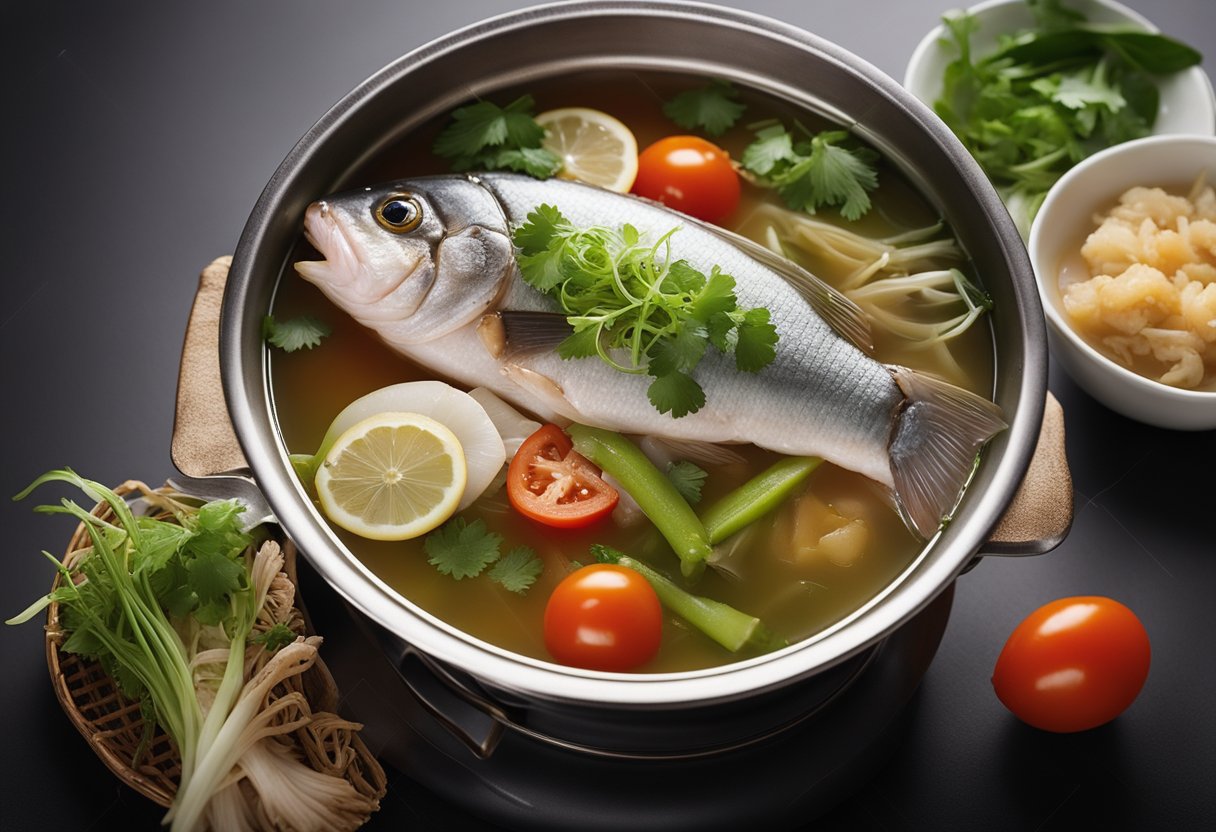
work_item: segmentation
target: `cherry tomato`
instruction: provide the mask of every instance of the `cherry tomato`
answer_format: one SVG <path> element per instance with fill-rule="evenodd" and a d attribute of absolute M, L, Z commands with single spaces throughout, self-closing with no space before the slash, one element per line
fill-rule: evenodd
<path fill-rule="evenodd" d="M 544 635 L 546 647 L 556 660 L 567 665 L 604 671 L 626 671 L 645 663 L 657 654 L 662 634 L 662 613 L 658 597 L 646 579 L 635 571 L 615 564 L 595 564 L 577 569 L 559 583 L 548 600 L 544 616 Z"/>
<path fill-rule="evenodd" d="M 1016 716 L 1032 726 L 1053 732 L 1072 732 L 1090 729 L 1114 719 L 1134 701 L 1146 680 L 1150 663 L 1150 642 L 1143 626 L 1131 609 L 1109 598 L 1092 596 L 1061 598 L 1034 611 L 1014 630 L 998 658 L 992 680 L 998 698 Z"/>
<path fill-rule="evenodd" d="M 638 172 L 632 188 L 634 194 L 656 200 L 674 209 L 716 224 L 731 215 L 737 207 L 740 196 L 740 182 L 727 153 L 706 140 L 694 136 L 678 135 L 662 139 L 649 146 L 640 154 Z"/>
<path fill-rule="evenodd" d="M 507 493 L 512 506 L 523 515 L 543 524 L 555 527 L 572 528 L 589 525 L 611 513 L 619 499 L 619 493 L 600 478 L 600 469 L 573 450 L 571 441 L 559 427 L 547 424 L 525 440 L 512 459 L 507 473 Z"/>

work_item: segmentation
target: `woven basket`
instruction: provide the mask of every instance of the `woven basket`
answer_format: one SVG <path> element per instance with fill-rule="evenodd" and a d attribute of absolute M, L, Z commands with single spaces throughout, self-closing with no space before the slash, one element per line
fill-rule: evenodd
<path fill-rule="evenodd" d="M 68 718 L 107 767 L 128 786 L 165 808 L 172 804 L 180 774 L 180 758 L 168 737 L 158 726 L 142 755 L 136 759 L 144 739 L 145 725 L 138 702 L 126 698 L 97 662 L 58 649 L 66 636 L 59 623 L 59 604 L 50 604 L 46 629 L 46 653 L 54 690 Z M 382 768 L 356 734 L 341 748 L 325 747 L 324 760 L 309 759 L 313 766 L 346 778 L 362 795 L 378 800 L 385 794 L 386 778 Z M 319 656 L 314 665 L 303 673 L 302 682 L 314 712 L 337 711 L 338 693 L 334 680 Z M 70 541 L 62 562 L 71 569 L 80 552 L 92 545 L 84 525 L 79 525 Z M 281 542 L 286 575 L 296 584 L 295 561 L 296 551 L 290 540 Z M 130 480 L 113 490 L 124 498 L 150 492 L 146 484 Z M 105 520 L 114 519 L 109 506 L 101 502 L 91 513 Z M 57 575 L 54 586 L 58 588 L 61 578 Z M 160 493 L 172 493 L 170 489 L 161 488 Z"/>

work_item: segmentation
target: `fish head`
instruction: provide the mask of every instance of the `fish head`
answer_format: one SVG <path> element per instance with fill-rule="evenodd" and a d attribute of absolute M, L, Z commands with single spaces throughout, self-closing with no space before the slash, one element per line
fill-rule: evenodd
<path fill-rule="evenodd" d="M 335 303 L 363 323 L 379 330 L 386 339 L 407 343 L 438 337 L 478 317 L 498 297 L 513 262 L 513 250 L 503 214 L 494 197 L 474 180 L 465 177 L 449 176 L 402 180 L 332 195 L 309 205 L 305 212 L 304 237 L 325 259 L 300 261 L 294 265 L 297 273 L 320 288 Z"/>

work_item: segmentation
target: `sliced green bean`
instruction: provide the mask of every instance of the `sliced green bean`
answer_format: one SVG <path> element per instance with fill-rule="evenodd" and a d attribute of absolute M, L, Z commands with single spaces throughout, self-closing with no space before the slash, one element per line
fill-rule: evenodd
<path fill-rule="evenodd" d="M 567 430 L 577 452 L 591 461 L 620 483 L 664 536 L 681 560 L 681 570 L 686 577 L 696 574 L 703 568 L 703 563 L 712 553 L 712 547 L 705 527 L 665 474 L 652 463 L 635 444 L 619 433 L 574 423 Z"/>
<path fill-rule="evenodd" d="M 786 646 L 788 642 L 768 629 L 759 618 L 744 613 L 722 602 L 689 593 L 670 579 L 643 563 L 618 550 L 596 544 L 591 547 L 592 554 L 600 563 L 614 563 L 636 571 L 646 579 L 665 606 L 729 651 L 736 652 L 747 645 L 765 652 Z"/>
<path fill-rule="evenodd" d="M 719 543 L 776 508 L 822 463 L 822 459 L 815 457 L 785 457 L 758 475 L 718 500 L 702 514 L 701 521 L 707 532 L 711 544 Z"/>

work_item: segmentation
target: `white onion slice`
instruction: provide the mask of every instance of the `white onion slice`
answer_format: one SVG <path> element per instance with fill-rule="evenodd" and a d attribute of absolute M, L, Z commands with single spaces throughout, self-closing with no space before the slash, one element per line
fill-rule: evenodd
<path fill-rule="evenodd" d="M 396 384 L 373 391 L 349 404 L 332 422 L 321 444 L 318 456 L 323 458 L 338 437 L 353 425 L 369 417 L 386 412 L 403 412 L 418 413 L 435 419 L 451 430 L 460 442 L 466 458 L 467 474 L 466 488 L 456 510 L 465 509 L 481 495 L 502 468 L 507 457 L 503 441 L 495 424 L 481 404 L 467 393 L 442 382 L 429 380 Z"/>
<path fill-rule="evenodd" d="M 541 423 L 525 416 L 486 387 L 478 387 L 470 390 L 469 395 L 479 403 L 493 422 L 504 444 L 508 459 L 512 457 L 527 438 L 541 428 Z"/>

